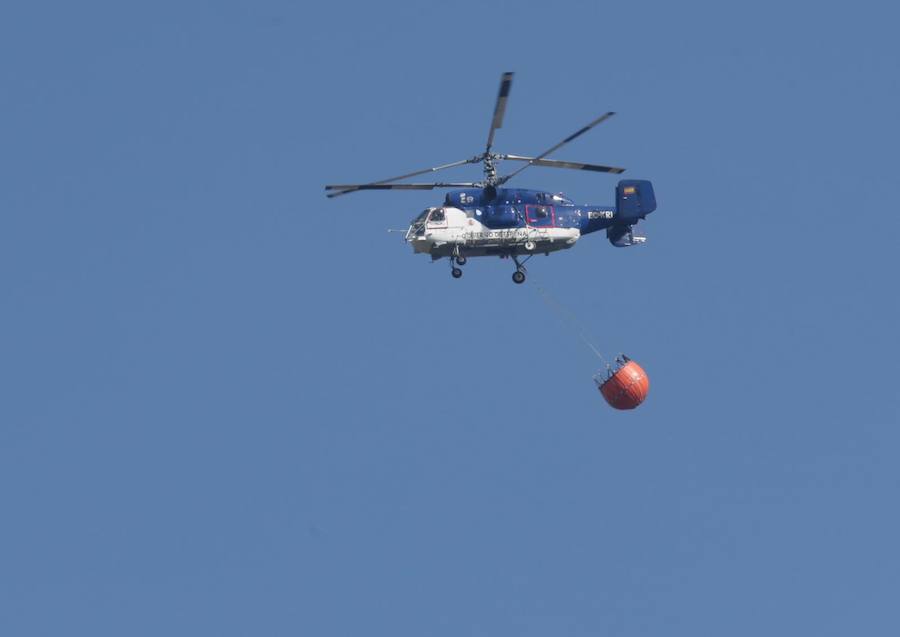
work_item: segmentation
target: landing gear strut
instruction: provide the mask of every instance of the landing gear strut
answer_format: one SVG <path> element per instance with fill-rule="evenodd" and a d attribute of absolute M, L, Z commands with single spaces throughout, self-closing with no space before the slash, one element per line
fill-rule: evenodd
<path fill-rule="evenodd" d="M 459 247 L 457 246 L 454 251 L 453 255 L 450 257 L 451 271 L 453 278 L 458 279 L 463 276 L 463 271 L 458 267 L 454 266 L 454 261 L 459 266 L 465 265 L 467 261 L 466 257 L 459 254 Z"/>
<path fill-rule="evenodd" d="M 512 278 L 513 282 L 517 284 L 523 284 L 526 278 L 526 269 L 524 264 L 532 255 L 527 256 L 524 261 L 520 262 L 516 255 L 510 255 L 516 265 L 516 271 L 513 273 Z"/>

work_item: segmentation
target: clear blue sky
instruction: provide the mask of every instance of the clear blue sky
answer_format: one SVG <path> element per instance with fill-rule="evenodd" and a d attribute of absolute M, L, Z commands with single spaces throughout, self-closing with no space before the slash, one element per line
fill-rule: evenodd
<path fill-rule="evenodd" d="M 0 15 L 0 627 L 2 635 L 632 636 L 900 634 L 898 319 L 898 11 L 882 2 L 827 3 L 555 2 L 533 9 L 522 3 L 156 2 L 139 5 L 111 2 L 4 2 Z M 604 351 L 630 353 L 651 375 L 651 397 L 633 414 L 609 410 L 589 380 L 597 362 L 545 307 L 531 286 L 514 286 L 507 261 L 473 260 L 459 282 L 387 233 L 441 197 L 434 193 L 362 193 L 326 201 L 324 183 L 377 179 L 474 155 L 484 144 L 500 72 L 517 71 L 498 151 L 534 155 L 607 109 L 619 114 L 573 144 L 559 158 L 627 166 L 629 177 L 653 179 L 661 207 L 642 228 L 650 240 L 638 249 L 616 250 L 601 236 L 586 237 L 573 251 L 533 261 L 530 272 L 586 322 Z M 614 177 L 531 168 L 517 185 L 565 191 L 578 201 L 612 203 Z M 456 180 L 480 177 L 473 168 L 446 174 Z"/>

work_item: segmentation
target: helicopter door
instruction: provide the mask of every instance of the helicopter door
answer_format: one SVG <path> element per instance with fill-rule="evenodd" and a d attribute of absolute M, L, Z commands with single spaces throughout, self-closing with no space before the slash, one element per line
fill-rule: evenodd
<path fill-rule="evenodd" d="M 436 208 L 430 212 L 426 227 L 429 229 L 446 228 L 448 227 L 445 213 L 443 208 Z"/>
<path fill-rule="evenodd" d="M 525 212 L 526 222 L 529 227 L 555 227 L 555 213 L 554 206 L 550 205 L 525 205 Z"/>

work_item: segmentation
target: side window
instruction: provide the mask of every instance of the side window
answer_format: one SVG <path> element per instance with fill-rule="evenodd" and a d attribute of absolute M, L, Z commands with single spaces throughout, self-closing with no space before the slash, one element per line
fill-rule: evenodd
<path fill-rule="evenodd" d="M 432 212 L 429 221 L 434 222 L 443 222 L 445 219 L 445 214 L 443 208 L 438 208 Z"/>
<path fill-rule="evenodd" d="M 555 225 L 552 206 L 540 205 L 526 205 L 526 221 L 528 225 L 535 227 L 551 227 Z"/>

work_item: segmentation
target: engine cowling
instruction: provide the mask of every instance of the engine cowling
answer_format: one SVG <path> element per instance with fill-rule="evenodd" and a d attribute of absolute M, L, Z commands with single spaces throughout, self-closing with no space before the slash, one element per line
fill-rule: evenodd
<path fill-rule="evenodd" d="M 479 219 L 483 224 L 489 228 L 512 228 L 518 226 L 520 222 L 520 217 L 515 207 L 511 205 L 505 205 L 499 204 L 495 205 L 486 206 L 483 213 Z"/>

